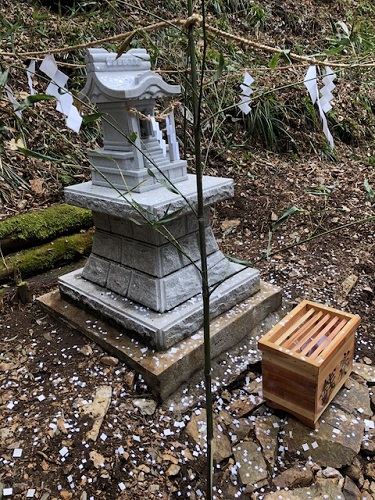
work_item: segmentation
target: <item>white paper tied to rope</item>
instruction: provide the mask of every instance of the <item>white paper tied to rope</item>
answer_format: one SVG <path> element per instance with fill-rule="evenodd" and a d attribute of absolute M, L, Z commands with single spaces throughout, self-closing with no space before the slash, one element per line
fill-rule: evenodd
<path fill-rule="evenodd" d="M 168 136 L 169 152 L 171 161 L 178 161 L 180 160 L 178 143 L 175 131 L 174 123 L 172 123 L 172 115 L 165 117 L 166 122 L 167 138 Z"/>
<path fill-rule="evenodd" d="M 67 127 L 78 133 L 82 123 L 82 118 L 73 102 L 73 97 L 66 87 L 65 87 L 69 78 L 63 72 L 58 69 L 53 55 L 46 55 L 41 64 L 39 69 L 48 76 L 52 80 L 46 89 L 46 93 L 57 98 L 57 103 L 56 110 L 61 113 L 66 117 L 66 123 Z"/>
<path fill-rule="evenodd" d="M 154 135 L 158 141 L 163 153 L 163 157 L 166 157 L 166 142 L 163 138 L 163 135 L 158 123 L 155 119 L 155 117 L 149 115 L 150 120 L 151 122 Z"/>
<path fill-rule="evenodd" d="M 251 99 L 250 97 L 253 92 L 253 90 L 251 86 L 254 81 L 254 80 L 248 72 L 245 72 L 244 77 L 243 83 L 240 85 L 242 92 L 240 96 L 240 102 L 238 105 L 239 109 L 245 114 L 247 115 L 251 110 L 251 105 L 250 107 Z"/>
<path fill-rule="evenodd" d="M 325 75 L 322 80 L 323 86 L 319 91 L 317 83 L 317 79 L 316 66 L 310 66 L 304 78 L 304 83 L 308 91 L 313 104 L 317 103 L 320 115 L 323 125 L 323 131 L 331 147 L 334 148 L 334 142 L 328 126 L 326 115 L 332 108 L 331 102 L 333 98 L 332 92 L 335 87 L 333 81 L 336 77 L 336 76 L 332 69 L 327 66 L 325 69 Z"/>

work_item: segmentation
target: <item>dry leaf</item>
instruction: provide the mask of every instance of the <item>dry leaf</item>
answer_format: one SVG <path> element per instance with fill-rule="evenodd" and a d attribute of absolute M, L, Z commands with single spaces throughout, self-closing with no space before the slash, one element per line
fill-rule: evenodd
<path fill-rule="evenodd" d="M 43 186 L 44 182 L 43 179 L 32 179 L 29 181 L 32 191 L 36 194 L 43 194 L 44 192 Z"/>
<path fill-rule="evenodd" d="M 346 278 L 342 284 L 342 286 L 344 297 L 345 297 L 350 294 L 358 279 L 358 276 L 351 274 Z"/>
<path fill-rule="evenodd" d="M 168 453 L 165 453 L 159 456 L 165 461 L 169 461 L 173 463 L 174 464 L 178 464 L 178 459 L 172 455 Z"/>
<path fill-rule="evenodd" d="M 46 472 L 49 471 L 49 464 L 45 461 L 47 460 L 42 460 L 41 465 L 42 470 Z"/>
<path fill-rule="evenodd" d="M 92 460 L 94 467 L 98 469 L 104 466 L 105 461 L 105 457 L 99 453 L 93 450 L 94 451 L 91 451 L 89 455 L 91 460 Z"/>
<path fill-rule="evenodd" d="M 176 465 L 177 464 L 172 464 L 168 469 L 166 472 L 166 475 L 169 477 L 176 476 L 180 471 L 180 466 Z"/>
<path fill-rule="evenodd" d="M 224 232 L 235 229 L 238 225 L 239 226 L 241 221 L 239 219 L 235 219 L 233 220 L 227 220 L 223 221 L 220 225 L 221 230 Z"/>

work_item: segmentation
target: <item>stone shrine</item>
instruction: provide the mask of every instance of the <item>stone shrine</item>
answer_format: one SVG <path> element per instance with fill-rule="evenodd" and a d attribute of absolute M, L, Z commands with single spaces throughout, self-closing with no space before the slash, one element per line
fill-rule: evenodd
<path fill-rule="evenodd" d="M 62 297 L 84 305 L 119 326 L 121 332 L 140 339 L 157 350 L 165 350 L 199 330 L 203 323 L 202 312 L 199 240 L 196 214 L 197 196 L 195 175 L 188 174 L 186 161 L 180 159 L 172 107 L 165 120 L 167 135 L 165 139 L 155 119 L 156 98 L 170 101 L 180 93 L 180 86 L 167 84 L 157 73 L 151 71 L 150 58 L 144 49 L 132 49 L 119 57 L 102 49 L 89 49 L 87 57 L 87 82 L 81 95 L 97 104 L 98 110 L 102 114 L 103 148 L 89 152 L 92 168 L 92 181 L 66 188 L 65 195 L 67 203 L 93 210 L 95 230 L 92 252 L 84 268 L 62 276 L 58 282 Z M 213 234 L 209 219 L 210 205 L 233 196 L 233 180 L 204 176 L 203 181 L 208 262 L 212 317 L 216 317 L 259 291 L 260 287 L 259 271 L 228 261 L 219 249 Z"/>

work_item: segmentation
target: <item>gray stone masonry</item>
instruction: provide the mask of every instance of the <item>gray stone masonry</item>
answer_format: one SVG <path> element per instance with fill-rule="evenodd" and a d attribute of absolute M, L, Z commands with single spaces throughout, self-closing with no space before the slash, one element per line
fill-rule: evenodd
<path fill-rule="evenodd" d="M 173 193 L 164 187 L 145 193 L 120 193 L 114 189 L 101 187 L 86 183 L 66 188 L 66 201 L 72 204 L 92 209 L 96 228 L 92 252 L 83 270 L 60 278 L 60 291 L 66 297 L 84 304 L 142 339 L 159 350 L 164 350 L 198 330 L 202 324 L 200 258 L 197 217 L 194 213 L 197 201 L 195 182 L 195 176 L 189 176 L 188 180 L 177 184 L 181 195 Z M 258 291 L 260 286 L 259 271 L 229 261 L 218 248 L 209 221 L 209 204 L 226 198 L 232 194 L 233 184 L 229 179 L 205 177 L 203 181 L 206 205 L 205 218 L 209 274 L 209 284 L 212 289 L 210 314 L 214 317 L 229 309 Z M 177 212 L 177 216 L 166 222 L 163 226 L 154 223 L 167 214 Z"/>

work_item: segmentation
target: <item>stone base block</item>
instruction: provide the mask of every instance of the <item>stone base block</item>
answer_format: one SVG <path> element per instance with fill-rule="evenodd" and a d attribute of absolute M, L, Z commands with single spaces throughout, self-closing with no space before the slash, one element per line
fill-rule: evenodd
<path fill-rule="evenodd" d="M 143 376 L 153 394 L 162 400 L 166 399 L 172 394 L 196 372 L 203 369 L 204 359 L 204 352 L 203 331 L 200 329 L 186 339 L 181 341 L 164 352 L 156 352 L 105 321 L 85 311 L 81 308 L 63 299 L 58 290 L 38 298 L 40 303 L 48 312 L 96 342 L 109 352 L 117 357 Z M 211 351 L 213 359 L 226 352 L 230 351 L 239 343 L 272 312 L 277 310 L 281 305 L 281 290 L 274 286 L 261 282 L 261 290 L 251 297 L 218 317 L 211 322 Z"/>
<path fill-rule="evenodd" d="M 203 320 L 201 294 L 197 295 L 169 311 L 162 314 L 149 309 L 112 292 L 100 285 L 84 279 L 81 269 L 63 276 L 59 280 L 59 284 L 62 295 L 71 300 L 85 306 L 118 325 L 128 334 L 135 335 L 145 343 L 150 345 L 158 351 L 167 349 L 187 337 L 201 328 Z M 244 268 L 239 272 L 232 276 L 216 287 L 211 293 L 211 319 L 215 317 L 251 296 L 259 290 L 259 272 L 251 268 Z"/>

